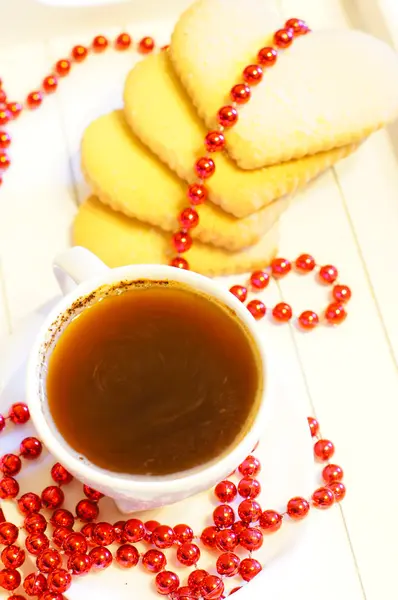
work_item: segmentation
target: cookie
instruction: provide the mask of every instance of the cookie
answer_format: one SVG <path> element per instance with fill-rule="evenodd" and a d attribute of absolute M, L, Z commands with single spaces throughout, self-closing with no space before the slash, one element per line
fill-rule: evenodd
<path fill-rule="evenodd" d="M 88 126 L 84 134 L 82 144 L 82 169 L 86 179 L 95 194 L 100 200 L 113 208 L 139 220 L 162 228 L 167 231 L 174 231 L 178 229 L 177 215 L 189 204 L 186 195 L 187 185 L 174 174 L 147 149 L 128 128 L 120 110 L 100 117 Z M 241 220 L 225 212 L 210 201 L 199 207 L 199 224 L 192 232 L 192 236 L 204 242 L 213 244 L 231 250 L 238 250 L 256 243 L 264 233 L 270 229 L 288 205 L 290 199 L 284 198 Z"/>
<path fill-rule="evenodd" d="M 161 230 L 126 216 L 107 207 L 95 197 L 91 197 L 80 206 L 73 225 L 73 243 L 87 248 L 100 257 L 108 266 L 113 267 L 130 264 L 168 264 L 171 257 L 170 235 Z M 277 253 L 278 235 L 277 223 L 256 245 L 242 251 L 233 253 L 223 249 L 197 242 L 184 255 L 189 262 L 191 270 L 210 276 L 242 273 L 267 265 Z"/>
<path fill-rule="evenodd" d="M 195 178 L 193 164 L 204 151 L 203 141 L 206 134 L 206 129 L 197 114 L 190 100 L 174 73 L 167 52 L 149 57 L 137 64 L 127 77 L 124 93 L 124 113 L 129 124 L 136 135 L 163 161 L 181 177 L 191 183 Z M 216 170 L 214 174 L 206 183 L 210 199 L 226 211 L 238 217 L 244 217 L 260 209 L 281 196 L 293 194 L 297 188 L 303 185 L 333 164 L 354 150 L 355 146 L 350 145 L 308 157 L 274 166 L 250 171 L 240 169 L 225 153 L 216 152 L 214 156 Z"/>
<path fill-rule="evenodd" d="M 398 54 L 383 42 L 362 32 L 351 30 L 324 30 L 297 37 L 288 49 L 280 51 L 275 65 L 265 69 L 263 80 L 251 88 L 251 100 L 239 109 L 239 119 L 236 125 L 226 132 L 229 153 L 242 169 L 254 169 L 357 142 L 397 117 L 398 111 Z M 224 105 L 231 103 L 230 89 L 242 80 L 242 71 L 246 66 L 257 62 L 257 53 L 264 46 L 272 45 L 273 33 L 284 25 L 283 20 L 270 13 L 267 4 L 258 0 L 198 0 L 180 17 L 172 36 L 170 55 L 175 69 L 208 128 L 215 128 L 217 111 Z"/>

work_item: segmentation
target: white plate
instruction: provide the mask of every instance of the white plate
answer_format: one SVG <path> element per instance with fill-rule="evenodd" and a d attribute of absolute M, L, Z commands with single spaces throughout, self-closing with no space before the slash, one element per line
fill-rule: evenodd
<path fill-rule="evenodd" d="M 261 460 L 262 470 L 259 478 L 262 485 L 262 492 L 259 500 L 263 508 L 284 511 L 289 498 L 296 495 L 308 496 L 314 487 L 315 475 L 311 441 L 306 416 L 294 397 L 285 393 L 281 385 L 279 392 L 279 401 L 272 419 L 268 424 L 255 454 Z M 53 300 L 47 306 L 31 315 L 15 333 L 0 340 L 0 413 L 6 413 L 9 406 L 14 402 L 24 400 L 26 359 L 33 339 Z M 68 595 L 69 600 L 81 600 L 88 598 L 108 598 L 117 593 L 118 600 L 131 599 L 132 589 L 140 600 L 148 600 L 159 597 L 153 587 L 153 578 L 139 566 L 129 571 L 122 571 L 113 565 L 100 576 L 76 577 Z M 198 535 L 206 525 L 212 524 L 211 514 L 216 504 L 213 494 L 209 491 L 160 510 L 143 513 L 139 516 L 144 520 L 154 519 L 172 526 L 182 522 L 190 524 Z M 278 533 L 265 537 L 263 548 L 255 555 L 262 564 L 268 564 L 272 559 L 291 548 L 294 542 L 300 539 L 305 523 L 292 523 L 286 522 Z M 46 452 L 37 462 L 25 464 L 21 474 L 17 476 L 22 492 L 33 491 L 38 492 L 51 483 L 49 471 L 54 461 Z M 1 453 L 17 451 L 21 438 L 34 433 L 31 424 L 20 427 L 9 427 L 1 433 Z M 113 522 L 123 518 L 111 500 L 103 499 L 100 504 L 100 519 Z M 64 506 L 72 510 L 78 500 L 83 497 L 81 484 L 73 482 L 66 491 L 67 500 Z M 169 568 L 179 573 L 182 585 L 190 571 L 177 567 L 174 550 L 166 552 L 169 558 Z M 15 522 L 20 518 L 13 503 L 3 502 L 2 507 L 7 518 Z M 205 568 L 215 564 L 214 556 L 203 550 L 199 566 Z M 226 590 L 243 583 L 238 579 L 226 580 Z M 27 560 L 26 572 L 33 568 Z M 244 592 L 240 592 L 239 597 L 244 597 Z"/>

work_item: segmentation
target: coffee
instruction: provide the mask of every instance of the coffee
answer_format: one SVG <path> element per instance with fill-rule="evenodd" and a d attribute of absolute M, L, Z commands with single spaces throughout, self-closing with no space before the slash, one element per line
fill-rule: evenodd
<path fill-rule="evenodd" d="M 122 292 L 110 294 L 86 308 L 71 321 L 60 336 L 49 359 L 46 386 L 50 413 L 59 432 L 72 448 L 95 465 L 114 472 L 138 475 L 168 475 L 188 470 L 220 457 L 243 437 L 254 418 L 262 384 L 258 353 L 244 325 L 236 318 L 231 310 L 220 303 L 177 283 L 143 281 Z"/>

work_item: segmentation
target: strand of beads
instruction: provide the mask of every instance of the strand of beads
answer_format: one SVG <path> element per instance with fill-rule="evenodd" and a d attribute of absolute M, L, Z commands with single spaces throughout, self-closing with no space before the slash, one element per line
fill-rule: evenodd
<path fill-rule="evenodd" d="M 350 288 L 337 282 L 338 270 L 331 264 L 321 266 L 317 265 L 314 258 L 308 254 L 302 254 L 292 263 L 284 258 L 274 258 L 269 267 L 251 273 L 247 286 L 235 285 L 230 288 L 230 292 L 234 294 L 240 301 L 245 302 L 250 288 L 254 292 L 263 291 L 268 287 L 271 279 L 278 280 L 284 277 L 294 269 L 297 273 L 306 274 L 315 271 L 319 282 L 324 285 L 333 286 L 331 291 L 332 299 L 323 313 L 322 318 L 313 310 L 306 310 L 294 317 L 292 307 L 284 302 L 277 303 L 271 310 L 272 317 L 276 322 L 283 323 L 291 322 L 295 318 L 299 326 L 304 330 L 312 330 L 322 321 L 327 324 L 335 325 L 343 322 L 347 314 L 345 305 L 350 299 L 352 295 Z M 261 300 L 254 299 L 247 302 L 247 308 L 256 320 L 262 319 L 267 314 L 267 308 Z"/>

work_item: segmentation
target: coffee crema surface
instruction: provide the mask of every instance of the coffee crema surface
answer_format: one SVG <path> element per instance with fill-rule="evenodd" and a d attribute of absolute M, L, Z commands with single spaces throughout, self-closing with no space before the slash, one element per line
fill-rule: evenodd
<path fill-rule="evenodd" d="M 220 303 L 175 282 L 139 282 L 128 291 L 107 296 L 85 309 L 71 321 L 59 338 L 49 359 L 46 386 L 50 413 L 60 434 L 73 449 L 95 465 L 113 472 L 135 475 L 163 476 L 186 471 L 220 457 L 243 438 L 253 420 L 262 383 L 258 352 L 245 327 L 234 315 L 232 311 Z"/>

